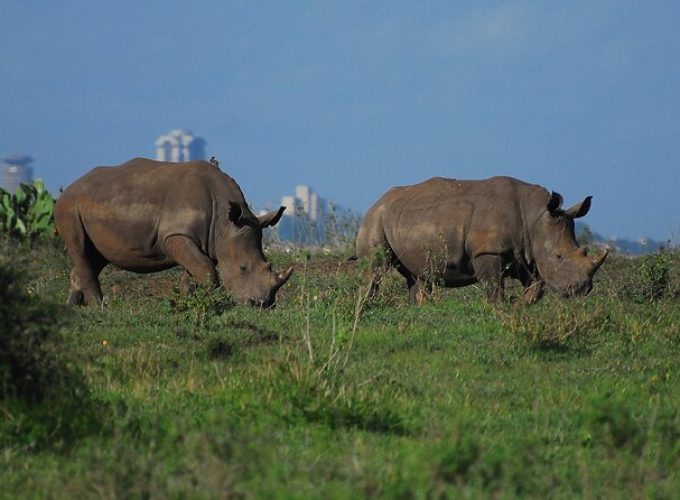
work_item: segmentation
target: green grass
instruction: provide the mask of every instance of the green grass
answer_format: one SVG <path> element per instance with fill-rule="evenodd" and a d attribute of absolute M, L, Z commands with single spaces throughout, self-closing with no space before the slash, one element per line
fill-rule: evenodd
<path fill-rule="evenodd" d="M 108 268 L 101 277 L 108 304 L 102 309 L 57 307 L 58 322 L 45 347 L 87 385 L 87 399 L 76 406 L 47 398 L 28 410 L 7 393 L 0 402 L 1 417 L 14 424 L 0 427 L 0 492 L 6 497 L 276 497 L 280 498 L 415 497 L 641 497 L 678 498 L 680 492 L 680 309 L 677 253 L 662 256 L 670 273 L 649 272 L 651 263 L 612 257 L 598 276 L 594 295 L 586 300 L 567 301 L 550 296 L 529 308 L 516 300 L 495 310 L 475 287 L 437 292 L 437 300 L 418 308 L 407 306 L 405 287 L 396 273 L 387 276 L 380 298 L 365 304 L 359 292 L 364 279 L 354 263 L 301 254 L 271 256 L 277 268 L 294 263 L 297 272 L 281 292 L 277 309 L 267 312 L 228 303 L 215 308 L 209 293 L 187 301 L 176 296 L 177 271 L 142 277 Z M 26 272 L 25 293 L 52 306 L 62 303 L 67 295 L 69 263 L 58 244 L 47 242 L 28 250 L 1 242 L 1 253 Z M 666 281 L 647 284 L 654 293 L 635 292 L 634 283 L 659 275 Z"/>

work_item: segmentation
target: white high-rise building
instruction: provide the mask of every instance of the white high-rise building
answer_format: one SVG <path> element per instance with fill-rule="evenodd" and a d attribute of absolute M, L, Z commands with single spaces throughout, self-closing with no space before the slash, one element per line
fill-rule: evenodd
<path fill-rule="evenodd" d="M 311 187 L 307 185 L 297 185 L 295 191 L 295 196 L 290 195 L 282 197 L 281 205 L 287 207 L 283 215 L 291 216 L 305 214 L 311 221 L 315 222 L 319 221 L 322 216 L 324 211 L 325 201 L 312 191 Z"/>
<path fill-rule="evenodd" d="M 156 160 L 172 162 L 181 162 L 193 160 L 205 160 L 205 149 L 206 141 L 199 136 L 194 135 L 191 131 L 187 131 L 180 129 L 175 129 L 166 134 L 159 136 L 155 142 L 156 150 Z"/>
<path fill-rule="evenodd" d="M 295 194 L 283 196 L 280 204 L 285 207 L 284 216 L 278 226 L 279 235 L 285 240 L 308 243 L 321 241 L 323 237 L 323 225 L 325 213 L 325 200 L 312 191 L 311 187 L 307 185 L 298 185 L 295 189 Z"/>
<path fill-rule="evenodd" d="M 316 220 L 312 217 L 311 200 L 311 194 L 312 192 L 310 187 L 306 185 L 297 185 L 295 192 L 295 196 L 298 202 L 301 204 L 302 212 L 309 216 L 311 220 Z"/>
<path fill-rule="evenodd" d="M 328 202 L 316 193 L 307 185 L 298 185 L 295 189 L 295 194 L 283 196 L 280 204 L 285 207 L 284 215 L 274 229 L 280 240 L 299 244 L 316 245 L 336 242 L 345 237 L 354 228 L 358 229 L 356 222 L 361 220 L 354 212 L 332 202 Z"/>

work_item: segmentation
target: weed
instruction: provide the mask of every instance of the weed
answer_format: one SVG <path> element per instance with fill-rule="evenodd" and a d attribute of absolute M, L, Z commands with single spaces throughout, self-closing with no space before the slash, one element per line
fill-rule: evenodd
<path fill-rule="evenodd" d="M 423 272 L 422 281 L 420 285 L 420 292 L 432 300 L 440 300 L 439 287 L 444 286 L 443 278 L 449 258 L 448 246 L 442 234 L 438 234 L 438 242 L 434 247 L 428 244 L 425 248 L 425 268 Z"/>
<path fill-rule="evenodd" d="M 616 296 L 623 300 L 644 304 L 665 300 L 671 300 L 680 298 L 680 252 L 676 250 L 662 249 L 655 253 L 633 258 L 618 258 L 615 265 L 606 266 L 600 279 L 605 292 Z"/>
<path fill-rule="evenodd" d="M 327 214 L 325 215 L 323 232 L 324 238 L 324 244 L 334 248 L 344 248 L 353 246 L 355 239 L 362 221 L 362 219 L 357 213 L 345 211 L 343 212 L 339 211 L 335 204 L 331 202 L 329 205 Z"/>
<path fill-rule="evenodd" d="M 542 303 L 529 305 L 519 302 L 508 305 L 504 308 L 496 309 L 502 325 L 514 334 L 528 340 L 530 344 L 542 350 L 563 349 L 584 340 L 586 336 L 602 332 L 611 327 L 612 320 L 611 316 L 602 302 L 575 299 L 571 302 L 566 302 L 558 298 L 548 297 Z M 579 302 L 578 306 L 574 306 L 574 302 Z"/>
<path fill-rule="evenodd" d="M 657 253 L 640 258 L 639 267 L 639 275 L 640 279 L 639 286 L 639 294 L 640 298 L 651 301 L 660 299 L 668 295 L 669 276 L 672 263 L 672 254 L 667 251 L 661 250 Z"/>
<path fill-rule="evenodd" d="M 181 323 L 192 327 L 199 330 L 205 329 L 211 318 L 221 314 L 235 305 L 235 303 L 229 293 L 221 287 L 215 288 L 211 288 L 207 286 L 199 286 L 193 293 L 186 295 L 182 295 L 175 289 L 174 295 L 169 301 L 170 310 L 174 313 L 178 325 Z"/>

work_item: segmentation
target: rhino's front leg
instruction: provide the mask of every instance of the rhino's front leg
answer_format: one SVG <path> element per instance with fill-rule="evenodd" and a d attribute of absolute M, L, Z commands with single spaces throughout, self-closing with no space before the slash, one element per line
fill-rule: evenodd
<path fill-rule="evenodd" d="M 534 303 L 540 299 L 543 295 L 544 291 L 544 284 L 542 280 L 536 280 L 538 281 L 533 281 L 527 284 L 525 284 L 525 288 L 523 294 L 523 298 L 526 302 L 530 304 Z"/>
<path fill-rule="evenodd" d="M 487 295 L 490 301 L 495 303 L 504 300 L 504 285 L 502 261 L 501 256 L 490 254 L 484 254 L 478 256 L 473 259 L 473 265 L 476 279 L 486 287 Z"/>
<path fill-rule="evenodd" d="M 215 267 L 211 259 L 203 253 L 195 242 L 186 236 L 180 235 L 174 235 L 166 239 L 165 244 L 165 250 L 167 255 L 185 270 L 180 285 L 181 291 L 188 291 L 192 285 L 190 277 L 193 277 L 199 285 L 217 286 L 218 282 Z M 185 276 L 188 272 L 189 276 Z"/>
<path fill-rule="evenodd" d="M 180 295 L 185 296 L 191 295 L 195 291 L 196 287 L 196 283 L 191 274 L 184 268 L 180 281 Z"/>

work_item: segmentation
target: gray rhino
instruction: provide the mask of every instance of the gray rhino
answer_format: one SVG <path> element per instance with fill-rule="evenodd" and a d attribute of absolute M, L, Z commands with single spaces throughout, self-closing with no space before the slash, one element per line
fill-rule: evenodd
<path fill-rule="evenodd" d="M 273 305 L 277 291 L 290 277 L 293 268 L 279 274 L 273 272 L 262 251 L 262 229 L 277 224 L 285 208 L 257 217 L 251 212 L 237 183 L 210 163 L 203 161 L 172 163 L 136 158 L 119 166 L 95 168 L 72 184 L 60 196 L 55 205 L 55 223 L 73 264 L 70 279 L 70 292 L 67 302 L 71 304 L 101 304 L 103 298 L 98 276 L 108 262 L 132 272 L 147 273 L 159 271 L 179 265 L 185 270 L 180 284 L 183 292 L 192 290 L 194 280 L 199 284 L 218 284 L 218 272 L 224 287 L 238 300 L 265 307 Z"/>
<path fill-rule="evenodd" d="M 380 264 L 374 267 L 370 293 L 377 292 L 379 272 L 393 265 L 406 279 L 411 303 L 421 303 L 435 281 L 449 287 L 461 287 L 480 282 L 486 285 L 490 299 L 494 301 L 503 299 L 504 277 L 517 278 L 525 288 L 524 297 L 530 301 L 540 299 L 545 285 L 564 296 L 585 295 L 591 291 L 593 276 L 607 256 L 606 252 L 594 260 L 587 256 L 587 250 L 577 244 L 574 233 L 574 219 L 585 216 L 591 205 L 590 195 L 569 209 L 562 209 L 562 195 L 510 177 L 495 177 L 484 180 L 459 180 L 436 177 L 418 184 L 391 188 L 367 212 L 356 239 L 356 256 L 362 258 L 377 252 L 384 254 L 382 259 L 372 259 Z"/>

